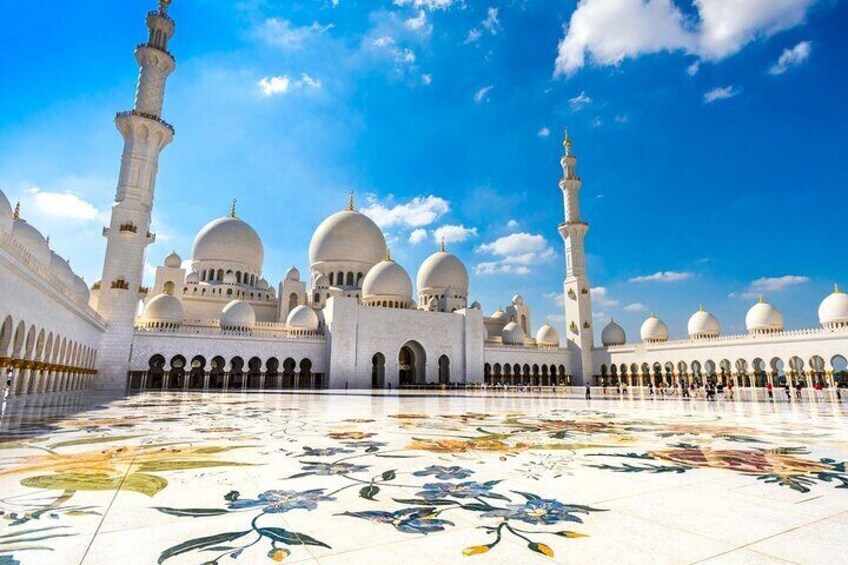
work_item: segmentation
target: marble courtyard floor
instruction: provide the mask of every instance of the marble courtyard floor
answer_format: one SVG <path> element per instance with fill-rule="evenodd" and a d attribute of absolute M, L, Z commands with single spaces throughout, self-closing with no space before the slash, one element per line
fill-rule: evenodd
<path fill-rule="evenodd" d="M 324 391 L 317 393 L 150 393 L 115 399 L 55 394 L 6 403 L 0 432 L 0 564 L 137 564 L 319 563 L 323 564 L 446 563 L 826 563 L 843 562 L 848 534 L 848 407 L 834 402 L 775 403 L 691 400 L 612 399 L 588 401 L 545 394 L 477 393 L 386 395 Z"/>

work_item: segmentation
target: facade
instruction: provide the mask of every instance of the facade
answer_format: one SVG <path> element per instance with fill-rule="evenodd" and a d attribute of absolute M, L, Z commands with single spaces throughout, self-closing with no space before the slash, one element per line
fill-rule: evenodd
<path fill-rule="evenodd" d="M 764 302 L 749 311 L 749 335 L 720 337 L 717 320 L 701 310 L 690 321 L 690 340 L 669 342 L 666 325 L 652 316 L 642 328 L 642 344 L 627 344 L 623 329 L 612 322 L 603 331 L 601 347 L 594 344 L 590 285 L 586 273 L 585 240 L 589 225 L 580 214 L 580 181 L 570 138 L 566 132 L 561 160 L 564 219 L 558 228 L 565 248 L 565 336 L 548 323 L 533 327 L 531 309 L 522 296 L 515 295 L 508 306 L 486 317 L 477 302 L 470 302 L 470 277 L 461 259 L 442 246 L 418 267 L 414 286 L 408 271 L 392 258 L 382 231 L 370 218 L 357 211 L 352 193 L 344 208 L 317 224 L 308 249 L 309 273 L 292 268 L 275 285 L 263 274 L 264 248 L 260 235 L 238 213 L 234 202 L 228 215 L 209 221 L 196 236 L 188 260 L 174 252 L 161 259 L 151 288 L 141 286 L 146 247 L 156 239 L 150 231 L 159 154 L 173 140 L 174 128 L 162 119 L 166 81 L 177 65 L 167 46 L 176 29 L 165 0 L 146 19 L 149 39 L 134 50 L 140 71 L 134 107 L 114 118 L 125 143 L 110 224 L 103 231 L 107 246 L 101 279 L 89 289 L 33 226 L 25 222 L 0 191 L 0 270 L 4 291 L 0 295 L 0 367 L 13 371 L 13 395 L 94 386 L 104 389 L 174 389 L 395 388 L 412 386 L 497 384 L 542 386 L 627 381 L 634 385 L 682 380 L 735 379 L 738 385 L 762 385 L 766 378 L 795 375 L 834 383 L 835 364 L 848 348 L 848 297 L 838 291 L 821 303 L 822 329 L 785 333 L 781 314 Z"/>

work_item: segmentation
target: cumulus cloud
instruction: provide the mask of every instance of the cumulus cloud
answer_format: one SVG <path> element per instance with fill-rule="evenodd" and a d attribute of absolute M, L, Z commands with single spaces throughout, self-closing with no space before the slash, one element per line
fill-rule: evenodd
<path fill-rule="evenodd" d="M 482 36 L 482 32 L 475 28 L 469 30 L 464 43 L 468 44 L 473 43 L 479 40 Z"/>
<path fill-rule="evenodd" d="M 253 31 L 254 36 L 267 45 L 287 51 L 295 51 L 303 48 L 308 41 L 332 29 L 332 24 L 323 26 L 315 22 L 308 26 L 293 26 L 289 20 L 271 18 L 266 20 Z"/>
<path fill-rule="evenodd" d="M 731 85 L 729 86 L 712 88 L 703 95 L 704 104 L 710 104 L 717 101 L 729 99 L 738 95 L 740 91 Z"/>
<path fill-rule="evenodd" d="M 299 89 L 310 90 L 317 90 L 321 88 L 322 84 L 320 80 L 303 73 L 300 79 L 294 80 L 286 75 L 264 77 L 258 81 L 258 85 L 261 91 L 264 96 L 272 96 L 286 94 L 293 90 Z"/>
<path fill-rule="evenodd" d="M 788 288 L 809 282 L 810 278 L 805 276 L 793 275 L 785 275 L 777 277 L 762 277 L 751 282 L 746 290 L 742 295 L 745 298 L 753 298 L 766 293 L 775 292 L 779 292 Z"/>
<path fill-rule="evenodd" d="M 423 85 L 428 86 L 432 84 L 432 75 L 428 73 L 426 73 L 421 75 L 421 81 Z"/>
<path fill-rule="evenodd" d="M 694 13 L 688 17 L 681 8 L 681 2 L 673 0 L 581 0 L 572 15 L 559 44 L 555 67 L 555 75 L 570 75 L 582 68 L 587 62 L 602 66 L 617 65 L 625 59 L 653 53 L 678 51 L 693 54 L 704 60 L 718 61 L 738 52 L 747 44 L 761 37 L 767 37 L 803 22 L 809 9 L 817 0 L 693 0 Z"/>
<path fill-rule="evenodd" d="M 549 136 L 550 132 L 549 128 L 545 127 L 542 127 L 537 133 L 537 137 L 545 138 Z"/>
<path fill-rule="evenodd" d="M 501 25 L 498 16 L 499 12 L 498 8 L 494 7 L 489 7 L 487 10 L 487 16 L 485 20 L 481 23 L 482 27 L 489 31 L 492 35 L 496 35 L 501 28 Z"/>
<path fill-rule="evenodd" d="M 590 288 L 590 293 L 593 304 L 601 308 L 609 308 L 617 306 L 621 303 L 617 300 L 613 299 L 609 296 L 609 290 L 605 287 L 600 286 Z"/>
<path fill-rule="evenodd" d="M 633 313 L 646 311 L 648 308 L 646 305 L 640 302 L 637 302 L 629 304 L 623 307 L 624 311 Z"/>
<path fill-rule="evenodd" d="M 405 21 L 405 27 L 410 30 L 418 32 L 427 32 L 429 28 L 427 24 L 428 24 L 426 12 L 422 8 L 416 16 L 411 17 Z"/>
<path fill-rule="evenodd" d="M 492 242 L 480 245 L 475 251 L 495 256 L 498 260 L 480 263 L 474 271 L 478 274 L 510 273 L 525 274 L 531 272 L 530 267 L 541 262 L 548 261 L 556 255 L 554 251 L 542 235 L 519 232 L 502 237 Z"/>
<path fill-rule="evenodd" d="M 490 91 L 493 89 L 493 85 L 489 85 L 481 88 L 477 90 L 473 96 L 475 103 L 480 103 L 488 100 Z"/>
<path fill-rule="evenodd" d="M 546 293 L 544 296 L 552 301 L 556 306 L 564 307 L 565 303 L 564 297 L 564 293 L 560 292 L 553 292 L 549 293 Z"/>
<path fill-rule="evenodd" d="M 442 10 L 446 10 L 450 8 L 455 4 L 461 4 L 462 0 L 394 0 L 393 2 L 396 6 L 403 7 L 425 8 L 431 11 Z"/>
<path fill-rule="evenodd" d="M 686 71 L 689 76 L 694 76 L 699 72 L 700 68 L 700 62 L 699 60 L 692 63 L 692 64 L 687 67 Z"/>
<path fill-rule="evenodd" d="M 810 56 L 812 45 L 810 41 L 802 41 L 790 49 L 784 49 L 777 62 L 770 67 L 769 74 L 774 75 L 780 75 L 792 68 L 803 64 Z"/>
<path fill-rule="evenodd" d="M 568 101 L 573 111 L 579 111 L 592 102 L 592 99 L 587 95 L 586 95 L 585 91 L 581 91 L 581 93 L 576 96 L 569 99 Z"/>
<path fill-rule="evenodd" d="M 519 222 L 514 219 L 510 219 L 507 223 L 506 226 L 511 229 L 517 228 L 519 226 Z"/>
<path fill-rule="evenodd" d="M 53 219 L 85 222 L 97 219 L 101 214 L 95 206 L 71 192 L 53 192 L 43 191 L 38 188 L 34 187 L 26 191 L 27 196 L 25 200 L 25 214 L 32 214 L 48 220 Z"/>
<path fill-rule="evenodd" d="M 450 210 L 449 202 L 437 196 L 428 195 L 423 197 L 419 196 L 414 198 L 408 202 L 391 206 L 379 202 L 374 199 L 369 199 L 369 205 L 360 211 L 369 217 L 381 228 L 386 228 L 398 226 L 417 228 L 430 225 Z"/>
<path fill-rule="evenodd" d="M 432 231 L 433 235 L 434 241 L 439 242 L 443 241 L 446 243 L 457 243 L 464 242 L 472 238 L 477 237 L 478 232 L 476 227 L 467 228 L 463 225 L 444 225 Z"/>
<path fill-rule="evenodd" d="M 428 237 L 428 233 L 426 229 L 422 228 L 419 228 L 412 231 L 409 236 L 408 240 L 411 245 L 416 245 L 425 241 Z"/>
<path fill-rule="evenodd" d="M 689 272 L 665 271 L 660 271 L 652 274 L 634 277 L 628 279 L 628 282 L 634 283 L 647 282 L 677 282 L 693 278 L 693 273 Z"/>

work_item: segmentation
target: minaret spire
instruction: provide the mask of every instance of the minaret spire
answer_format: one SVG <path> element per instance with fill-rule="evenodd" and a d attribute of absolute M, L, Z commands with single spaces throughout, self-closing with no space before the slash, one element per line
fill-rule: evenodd
<path fill-rule="evenodd" d="M 237 199 L 233 199 L 231 203 L 230 217 L 232 218 L 236 218 L 237 216 L 236 211 Z"/>
<path fill-rule="evenodd" d="M 348 212 L 349 211 L 355 211 L 354 195 L 354 191 L 352 189 L 349 194 Z"/>
<path fill-rule="evenodd" d="M 158 9 L 147 13 L 146 20 L 148 31 L 147 42 L 137 46 L 134 55 L 140 69 L 133 109 L 116 114 L 115 123 L 124 140 L 118 184 L 109 227 L 104 229 L 107 245 L 100 288 L 97 298 L 97 309 L 107 324 L 98 360 L 99 377 L 95 381 L 99 388 L 124 389 L 133 339 L 135 318 L 142 279 L 146 247 L 156 239 L 150 231 L 151 217 L 160 153 L 173 139 L 175 129 L 161 118 L 166 81 L 176 66 L 174 57 L 168 50 L 168 44 L 175 31 L 175 23 L 168 14 L 170 0 L 159 0 Z"/>
<path fill-rule="evenodd" d="M 20 215 L 21 205 L 20 201 L 17 201 L 15 207 L 13 217 L 13 219 L 18 220 L 20 219 Z"/>
<path fill-rule="evenodd" d="M 584 241 L 589 225 L 581 218 L 579 195 L 582 181 L 576 174 L 576 163 L 577 159 L 572 150 L 572 140 L 566 127 L 563 140 L 563 154 L 560 160 L 563 175 L 558 185 L 563 194 L 564 214 L 564 222 L 559 225 L 559 232 L 564 241 L 566 265 L 566 275 L 564 283 L 566 330 L 569 348 L 572 355 L 572 375 L 575 380 L 575 384 L 590 383 L 593 376 L 593 358 L 592 349 L 594 345 L 592 322 L 590 286 L 586 272 Z"/>
<path fill-rule="evenodd" d="M 445 238 L 443 236 L 440 241 L 440 252 L 446 252 L 445 242 Z"/>

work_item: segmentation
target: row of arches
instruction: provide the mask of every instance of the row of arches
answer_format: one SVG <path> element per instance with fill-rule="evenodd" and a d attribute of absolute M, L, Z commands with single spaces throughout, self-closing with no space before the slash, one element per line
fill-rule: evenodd
<path fill-rule="evenodd" d="M 260 300 L 271 301 L 273 298 L 270 292 L 263 293 L 261 292 L 248 292 L 241 289 L 225 288 L 227 289 L 219 288 L 201 286 L 193 285 L 184 287 L 183 291 L 184 295 L 196 295 L 205 296 L 208 290 L 210 295 L 227 296 L 234 299 L 255 300 Z"/>
<path fill-rule="evenodd" d="M 396 357 L 397 382 L 399 387 L 414 387 L 419 385 L 432 384 L 448 385 L 452 383 L 451 360 L 447 354 L 439 355 L 436 361 L 437 367 L 437 383 L 427 382 L 427 354 L 423 346 L 418 342 L 413 340 L 406 343 L 398 351 Z M 385 388 L 390 385 L 386 377 L 386 371 L 387 359 L 385 353 L 377 352 L 371 357 L 371 387 L 375 389 Z"/>
<path fill-rule="evenodd" d="M 319 389 L 325 387 L 324 374 L 313 372 L 313 362 L 307 358 L 298 361 L 288 357 L 281 362 L 277 357 L 270 357 L 263 362 L 259 357 L 253 357 L 247 360 L 239 356 L 232 357 L 229 362 L 222 356 L 216 356 L 207 362 L 205 356 L 197 355 L 189 359 L 182 355 L 174 355 L 169 361 L 162 354 L 156 354 L 150 357 L 147 371 L 130 371 L 128 387 L 135 390 L 181 390 L 185 389 L 200 390 L 263 389 Z"/>
<path fill-rule="evenodd" d="M 637 386 L 682 384 L 703 386 L 708 383 L 752 387 L 765 387 L 770 383 L 774 386 L 787 384 L 811 387 L 818 383 L 825 387 L 848 386 L 848 361 L 844 355 L 835 355 L 829 361 L 819 355 L 815 355 L 806 360 L 796 355 L 785 360 L 775 356 L 769 360 L 758 358 L 752 360 L 736 359 L 733 363 L 728 359 L 685 362 L 686 361 L 659 363 L 601 364 L 600 374 L 595 376 L 596 384 L 615 384 L 624 383 Z"/>
<path fill-rule="evenodd" d="M 361 272 L 356 273 L 339 271 L 338 273 L 332 272 L 328 273 L 330 286 L 347 287 L 354 287 L 358 288 L 361 287 L 361 282 L 365 274 Z"/>
<path fill-rule="evenodd" d="M 0 390 L 5 389 L 7 382 L 7 375 L 11 377 L 9 393 L 13 396 L 50 392 L 85 389 L 89 387 L 96 372 L 96 350 L 48 328 L 40 327 L 22 320 L 16 320 L 9 314 L 3 320 L 0 330 Z"/>
<path fill-rule="evenodd" d="M 202 269 L 199 276 L 201 281 L 208 282 L 223 282 L 225 274 L 234 274 L 238 284 L 246 285 L 252 287 L 256 287 L 257 275 L 246 272 L 229 270 L 225 271 L 222 269 Z"/>
<path fill-rule="evenodd" d="M 485 363 L 484 368 L 484 382 L 488 385 L 531 386 L 569 386 L 572 378 L 567 374 L 565 365 L 543 364 L 533 364 Z"/>

